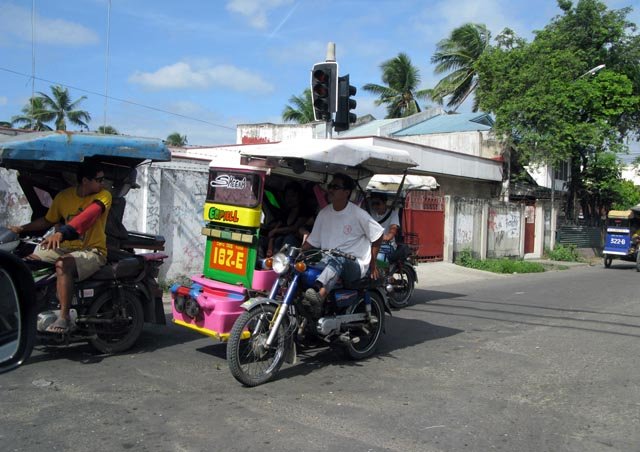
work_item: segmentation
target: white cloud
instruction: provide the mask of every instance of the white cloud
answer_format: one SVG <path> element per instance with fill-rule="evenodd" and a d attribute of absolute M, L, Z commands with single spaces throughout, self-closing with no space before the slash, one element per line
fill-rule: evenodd
<path fill-rule="evenodd" d="M 8 103 L 8 98 L 5 96 L 0 96 L 0 106 L 7 105 Z"/>
<path fill-rule="evenodd" d="M 270 92 L 274 89 L 272 85 L 263 80 L 260 76 L 231 65 L 223 65 L 194 67 L 190 64 L 185 62 L 180 62 L 160 68 L 154 72 L 143 72 L 137 71 L 128 78 L 130 82 L 139 84 L 152 89 L 188 88 L 203 89 L 213 86 L 231 89 L 237 91 L 247 91 Z"/>
<path fill-rule="evenodd" d="M 293 3 L 293 0 L 229 0 L 226 7 L 228 11 L 246 16 L 251 26 L 260 29 L 265 29 L 268 25 L 268 20 L 267 15 L 270 10 Z"/>
<path fill-rule="evenodd" d="M 77 46 L 91 45 L 99 42 L 98 35 L 90 29 L 82 25 L 62 19 L 48 18 L 40 16 L 36 12 L 35 23 L 35 39 L 37 43 L 50 45 Z M 8 36 L 30 42 L 32 38 L 31 10 L 26 8 L 20 7 L 10 3 L 6 3 L 2 5 L 2 14 L 0 14 L 0 35 Z"/>

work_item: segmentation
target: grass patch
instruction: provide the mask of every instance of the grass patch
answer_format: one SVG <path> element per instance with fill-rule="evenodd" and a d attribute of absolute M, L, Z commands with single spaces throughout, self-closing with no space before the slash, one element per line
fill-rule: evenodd
<path fill-rule="evenodd" d="M 537 273 L 546 271 L 545 265 L 535 262 L 530 262 L 519 259 L 517 260 L 506 258 L 482 260 L 474 258 L 470 250 L 463 250 L 458 256 L 456 263 L 464 267 L 504 274 L 523 273 Z"/>
<path fill-rule="evenodd" d="M 545 249 L 545 255 L 548 259 L 556 261 L 575 262 L 579 262 L 584 261 L 580 255 L 577 250 L 576 245 L 571 244 L 567 245 L 557 244 L 553 250 Z"/>

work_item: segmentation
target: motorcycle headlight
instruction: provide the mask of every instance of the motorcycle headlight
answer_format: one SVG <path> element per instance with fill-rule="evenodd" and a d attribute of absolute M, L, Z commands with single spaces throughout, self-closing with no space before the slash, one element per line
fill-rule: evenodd
<path fill-rule="evenodd" d="M 278 253 L 273 256 L 273 264 L 272 268 L 276 273 L 281 274 L 285 272 L 289 268 L 290 262 L 289 258 L 283 253 Z"/>

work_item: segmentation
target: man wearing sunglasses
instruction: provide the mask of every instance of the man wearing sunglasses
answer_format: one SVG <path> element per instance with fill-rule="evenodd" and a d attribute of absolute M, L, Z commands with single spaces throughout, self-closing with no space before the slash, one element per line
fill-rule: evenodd
<path fill-rule="evenodd" d="M 303 251 L 314 247 L 324 249 L 336 249 L 354 256 L 356 261 L 336 256 L 325 256 L 322 260 L 326 265 L 313 287 L 306 291 L 303 302 L 315 317 L 321 316 L 322 304 L 340 277 L 344 282 L 351 282 L 364 277 L 369 269 L 372 279 L 378 279 L 376 259 L 383 234 L 383 228 L 364 210 L 349 201 L 355 182 L 346 174 L 336 173 L 328 187 L 330 203 L 318 213 L 312 231 L 303 246 Z"/>
<path fill-rule="evenodd" d="M 37 232 L 59 225 L 54 233 L 45 238 L 28 258 L 39 260 L 55 264 L 57 280 L 57 296 L 60 303 L 60 317 L 46 329 L 49 333 L 66 333 L 70 326 L 69 313 L 73 292 L 74 280 L 84 280 L 101 268 L 106 262 L 107 251 L 105 230 L 107 217 L 112 203 L 112 195 L 103 188 L 104 172 L 99 166 L 90 162 L 83 162 L 77 172 L 77 185 L 63 190 L 56 195 L 45 216 L 22 226 L 9 227 L 14 233 Z"/>

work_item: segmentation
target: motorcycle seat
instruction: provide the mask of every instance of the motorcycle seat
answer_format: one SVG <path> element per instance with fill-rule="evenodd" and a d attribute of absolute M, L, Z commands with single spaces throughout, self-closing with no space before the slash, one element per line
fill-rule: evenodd
<path fill-rule="evenodd" d="M 342 283 L 342 287 L 346 289 L 357 290 L 368 289 L 376 285 L 376 281 L 372 280 L 368 273 L 365 277 L 358 280 L 347 283 L 344 280 Z"/>
<path fill-rule="evenodd" d="M 102 281 L 135 277 L 140 273 L 144 266 L 144 261 L 142 258 L 135 256 L 124 258 L 116 262 L 106 264 L 90 278 L 94 280 L 100 280 Z"/>

